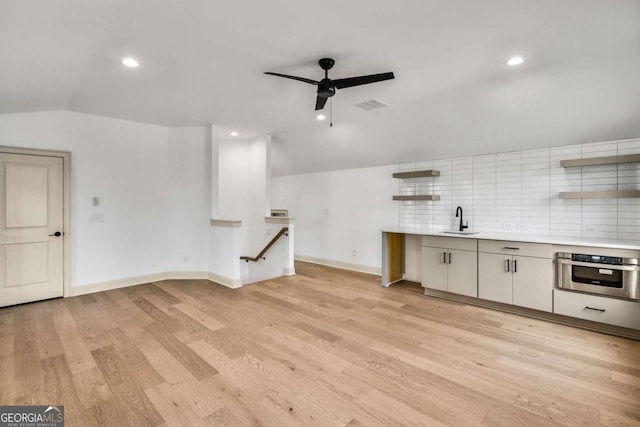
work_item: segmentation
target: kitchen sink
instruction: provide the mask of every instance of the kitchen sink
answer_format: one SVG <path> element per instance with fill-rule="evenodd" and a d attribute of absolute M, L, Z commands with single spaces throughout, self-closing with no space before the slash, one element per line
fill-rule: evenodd
<path fill-rule="evenodd" d="M 449 234 L 464 235 L 474 235 L 479 233 L 480 232 L 470 231 L 455 231 L 451 230 L 453 231 L 442 231 L 441 233 Z"/>

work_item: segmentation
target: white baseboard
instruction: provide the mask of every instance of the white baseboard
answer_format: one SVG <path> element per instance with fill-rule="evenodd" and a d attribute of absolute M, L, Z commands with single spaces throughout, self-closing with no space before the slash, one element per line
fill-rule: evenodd
<path fill-rule="evenodd" d="M 174 271 L 170 272 L 166 272 L 166 279 L 171 280 L 208 280 L 209 276 L 209 272 L 205 271 Z"/>
<path fill-rule="evenodd" d="M 207 279 L 211 281 L 232 289 L 236 289 L 242 287 L 242 283 L 240 278 L 231 278 L 224 276 L 219 275 L 208 271 Z"/>
<path fill-rule="evenodd" d="M 75 296 L 88 294 L 126 287 L 134 286 L 147 283 L 165 280 L 167 279 L 167 275 L 166 271 L 161 273 L 158 273 L 132 277 L 100 282 L 86 285 L 72 286 L 70 296 Z"/>
<path fill-rule="evenodd" d="M 295 254 L 294 259 L 299 261 L 322 265 L 337 268 L 360 272 L 376 275 L 381 275 L 381 268 L 368 266 L 364 265 L 344 262 L 325 259 Z"/>
<path fill-rule="evenodd" d="M 283 275 L 286 276 L 291 276 L 296 274 L 295 272 L 295 268 L 293 267 L 290 268 L 286 267 L 284 268 L 283 269 Z"/>
<path fill-rule="evenodd" d="M 76 296 L 111 290 L 165 280 L 208 280 L 229 288 L 236 289 L 242 286 L 240 279 L 233 279 L 218 275 L 205 271 L 174 271 L 172 272 L 164 272 L 145 275 L 119 279 L 72 287 L 70 296 Z"/>

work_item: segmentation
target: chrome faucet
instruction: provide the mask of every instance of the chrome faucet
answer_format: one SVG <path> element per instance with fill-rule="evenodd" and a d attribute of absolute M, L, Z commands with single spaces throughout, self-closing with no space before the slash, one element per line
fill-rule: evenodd
<path fill-rule="evenodd" d="M 468 228 L 468 220 L 463 226 L 463 212 L 462 207 L 458 206 L 456 210 L 456 218 L 459 217 L 460 217 L 460 221 L 459 230 L 461 232 Z"/>

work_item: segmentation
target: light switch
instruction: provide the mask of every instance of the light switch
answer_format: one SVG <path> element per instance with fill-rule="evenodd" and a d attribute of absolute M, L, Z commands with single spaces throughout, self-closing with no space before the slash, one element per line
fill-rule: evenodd
<path fill-rule="evenodd" d="M 92 197 L 92 206 L 99 206 L 101 205 L 101 201 L 99 197 Z"/>
<path fill-rule="evenodd" d="M 104 222 L 104 213 L 99 213 L 95 214 L 91 214 L 90 217 L 90 222 Z"/>

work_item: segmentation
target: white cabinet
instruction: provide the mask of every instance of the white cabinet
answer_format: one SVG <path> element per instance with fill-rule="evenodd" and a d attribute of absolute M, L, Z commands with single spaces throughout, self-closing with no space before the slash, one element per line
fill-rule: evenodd
<path fill-rule="evenodd" d="M 479 298 L 509 304 L 550 312 L 553 307 L 553 264 L 550 245 L 499 241 L 480 241 L 478 258 L 479 262 L 478 280 Z"/>
<path fill-rule="evenodd" d="M 640 329 L 640 303 L 635 301 L 631 301 L 561 290 L 556 289 L 554 292 L 554 313 L 567 316 L 635 329 Z"/>
<path fill-rule="evenodd" d="M 512 304 L 513 300 L 513 278 L 510 269 L 510 265 L 508 269 L 505 263 L 511 263 L 511 257 L 506 257 L 503 255 L 480 252 L 478 255 L 479 263 L 478 277 L 479 287 L 479 298 L 508 304 Z"/>
<path fill-rule="evenodd" d="M 422 247 L 422 260 L 421 264 L 422 272 L 422 286 L 427 288 L 447 291 L 448 287 L 448 264 L 445 263 L 447 253 L 445 248 Z"/>
<path fill-rule="evenodd" d="M 458 250 L 449 250 L 448 259 L 448 292 L 474 297 L 478 297 L 477 278 L 477 252 Z"/>
<path fill-rule="evenodd" d="M 450 292 L 473 297 L 477 297 L 477 240 L 473 239 L 447 238 L 438 237 L 428 238 L 424 237 L 423 241 L 422 254 L 422 286 L 427 288 Z"/>
<path fill-rule="evenodd" d="M 513 258 L 516 268 L 512 269 L 513 279 L 513 304 L 519 306 L 550 312 L 552 311 L 553 289 L 553 262 L 551 259 L 528 257 L 519 257 L 514 256 Z"/>

